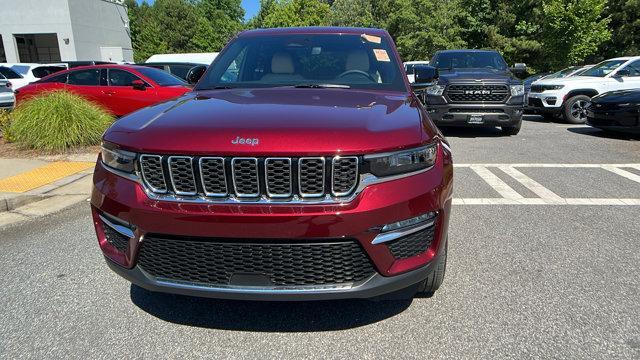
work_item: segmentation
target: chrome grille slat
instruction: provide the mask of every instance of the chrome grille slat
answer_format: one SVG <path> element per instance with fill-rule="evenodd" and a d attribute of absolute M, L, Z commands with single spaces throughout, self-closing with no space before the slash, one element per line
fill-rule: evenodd
<path fill-rule="evenodd" d="M 318 197 L 324 195 L 325 191 L 325 159 L 322 157 L 304 157 L 299 159 L 298 168 L 298 183 L 300 195 L 303 197 Z"/>
<path fill-rule="evenodd" d="M 145 183 L 153 192 L 160 193 L 167 193 L 167 187 L 165 181 L 162 161 L 162 157 L 158 155 L 141 155 L 139 161 L 142 177 Z"/>
<path fill-rule="evenodd" d="M 352 192 L 356 187 L 358 175 L 358 157 L 333 157 L 332 164 L 332 174 L 331 178 L 332 194 L 335 196 L 344 196 Z"/>
<path fill-rule="evenodd" d="M 168 159 L 168 163 L 171 182 L 175 193 L 179 195 L 197 195 L 197 190 L 193 166 L 193 158 L 186 156 L 170 156 Z"/>
<path fill-rule="evenodd" d="M 215 196 L 219 197 L 228 195 L 226 177 L 225 160 L 221 157 L 203 157 L 199 159 L 199 170 L 205 196 Z"/>
<path fill-rule="evenodd" d="M 257 158 L 233 158 L 231 162 L 232 168 L 232 176 L 235 192 L 238 197 L 256 197 L 260 196 L 260 190 L 258 168 L 258 162 Z"/>
<path fill-rule="evenodd" d="M 138 167 L 140 171 L 143 184 L 149 194 L 158 194 L 164 197 L 187 201 L 200 199 L 215 202 L 239 201 L 244 202 L 266 201 L 291 202 L 308 202 L 336 200 L 353 196 L 360 181 L 359 158 L 355 156 L 338 156 L 330 158 L 318 157 L 276 157 L 259 159 L 254 157 L 196 157 L 180 155 L 163 155 L 142 154 L 139 159 Z"/>
<path fill-rule="evenodd" d="M 266 191 L 268 196 L 274 198 L 283 198 L 290 197 L 292 193 L 291 164 L 291 158 L 267 158 L 265 161 L 265 177 Z"/>

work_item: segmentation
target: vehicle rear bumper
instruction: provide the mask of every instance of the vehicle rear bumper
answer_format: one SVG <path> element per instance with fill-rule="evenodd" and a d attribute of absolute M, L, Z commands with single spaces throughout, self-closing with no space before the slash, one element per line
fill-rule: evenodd
<path fill-rule="evenodd" d="M 523 113 L 523 105 L 514 105 L 498 104 L 494 105 L 478 104 L 447 104 L 445 105 L 428 105 L 429 117 L 439 126 L 515 126 L 521 121 Z M 470 123 L 471 115 L 477 115 L 482 116 L 482 123 Z"/>

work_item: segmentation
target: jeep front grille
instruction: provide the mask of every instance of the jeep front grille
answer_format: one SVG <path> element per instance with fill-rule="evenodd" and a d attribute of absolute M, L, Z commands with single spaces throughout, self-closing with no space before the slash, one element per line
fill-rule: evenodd
<path fill-rule="evenodd" d="M 175 195 L 181 198 L 208 198 L 221 200 L 230 198 L 249 201 L 257 199 L 273 199 L 283 201 L 299 198 L 311 200 L 325 197 L 329 195 L 333 197 L 347 197 L 355 191 L 359 180 L 359 158 L 354 156 L 337 157 L 302 157 L 298 158 L 280 157 L 266 158 L 244 157 L 211 157 L 140 155 L 139 166 L 143 182 L 150 193 Z"/>
<path fill-rule="evenodd" d="M 501 103 L 506 102 L 510 94 L 509 88 L 505 85 L 475 85 L 471 84 L 467 85 L 461 85 L 454 84 L 447 86 L 445 94 L 451 103 Z"/>

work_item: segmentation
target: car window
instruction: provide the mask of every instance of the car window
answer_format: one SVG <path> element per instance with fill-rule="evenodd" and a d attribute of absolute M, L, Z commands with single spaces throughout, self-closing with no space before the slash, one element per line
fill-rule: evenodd
<path fill-rule="evenodd" d="M 608 60 L 602 62 L 587 70 L 581 73 L 580 76 L 600 77 L 604 77 L 609 74 L 621 65 L 627 61 L 625 60 Z"/>
<path fill-rule="evenodd" d="M 625 67 L 626 70 L 627 68 L 630 72 L 630 77 L 639 77 L 640 75 L 640 60 L 637 60 L 633 62 Z"/>
<path fill-rule="evenodd" d="M 140 67 L 136 69 L 145 76 L 160 86 L 175 86 L 186 85 L 185 81 L 165 71 L 159 70 L 154 68 L 146 67 Z"/>
<path fill-rule="evenodd" d="M 112 86 L 129 86 L 129 87 L 133 86 L 133 81 L 137 80 L 141 80 L 139 77 L 127 71 L 122 70 L 118 69 L 109 69 L 108 76 L 109 85 Z"/>
<path fill-rule="evenodd" d="M 5 78 L 10 79 L 20 79 L 24 77 L 13 70 L 7 67 L 0 66 L 0 74 L 2 74 Z"/>
<path fill-rule="evenodd" d="M 406 77 L 402 67 L 398 64 L 393 46 L 385 37 L 363 34 L 272 34 L 268 36 L 250 36 L 237 38 L 230 43 L 224 52 L 220 54 L 197 86 L 198 90 L 222 86 L 238 88 L 292 86 L 335 86 L 368 89 L 407 91 L 405 81 Z"/>
<path fill-rule="evenodd" d="M 67 81 L 68 73 L 63 73 L 65 74 L 61 74 L 57 75 L 38 81 L 40 83 L 66 83 Z"/>
<path fill-rule="evenodd" d="M 42 67 L 37 67 L 32 70 L 32 73 L 34 77 L 38 78 L 42 78 L 51 74 L 61 71 L 66 70 L 66 68 L 65 67 L 55 66 L 40 66 Z"/>
<path fill-rule="evenodd" d="M 186 76 L 189 71 L 193 66 L 189 65 L 169 65 L 169 67 L 170 73 L 182 79 L 186 79 Z"/>
<path fill-rule="evenodd" d="M 73 71 L 68 74 L 68 79 L 67 83 L 70 85 L 89 86 L 95 86 L 99 85 L 100 73 L 100 69 L 91 69 L 85 70 Z"/>

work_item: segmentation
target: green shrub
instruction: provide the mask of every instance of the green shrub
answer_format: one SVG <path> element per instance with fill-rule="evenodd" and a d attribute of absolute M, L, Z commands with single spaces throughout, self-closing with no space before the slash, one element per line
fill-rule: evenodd
<path fill-rule="evenodd" d="M 11 120 L 9 111 L 4 110 L 0 110 L 0 132 L 4 133 L 5 129 L 7 128 Z"/>
<path fill-rule="evenodd" d="M 12 119 L 8 129 L 11 140 L 22 146 L 46 151 L 61 152 L 76 146 L 93 145 L 99 144 L 102 134 L 111 123 L 113 119 L 104 109 L 80 96 L 64 91 L 52 91 L 25 101 L 17 106 L 11 115 Z"/>

